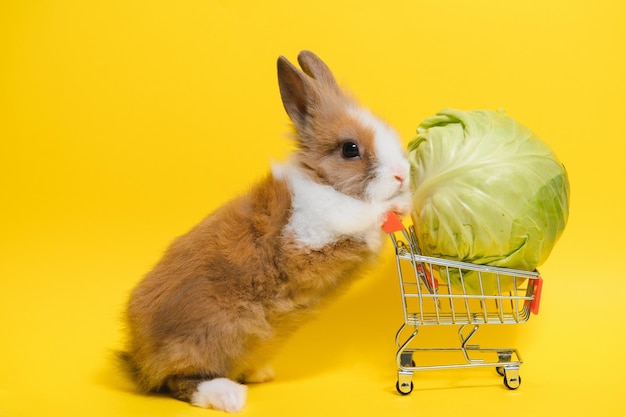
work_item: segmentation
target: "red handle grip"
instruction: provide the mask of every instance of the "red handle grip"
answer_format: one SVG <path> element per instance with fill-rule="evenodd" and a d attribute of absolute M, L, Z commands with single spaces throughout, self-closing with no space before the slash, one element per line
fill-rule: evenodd
<path fill-rule="evenodd" d="M 543 278 L 539 277 L 534 280 L 533 297 L 534 297 L 530 305 L 531 312 L 536 315 L 538 314 L 540 305 L 543 282 Z"/>
<path fill-rule="evenodd" d="M 404 226 L 401 221 L 397 214 L 393 212 L 388 212 L 385 221 L 382 226 L 383 230 L 388 234 L 400 231 L 404 229 Z"/>

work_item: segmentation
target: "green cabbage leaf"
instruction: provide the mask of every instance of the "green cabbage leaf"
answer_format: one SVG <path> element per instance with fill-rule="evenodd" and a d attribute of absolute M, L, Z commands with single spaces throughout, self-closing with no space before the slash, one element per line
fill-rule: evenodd
<path fill-rule="evenodd" d="M 504 113 L 485 110 L 464 111 L 452 109 L 446 109 L 421 123 L 417 130 L 417 135 L 408 145 L 413 190 L 413 208 L 412 217 L 421 251 L 424 255 L 472 263 L 533 271 L 545 261 L 565 228 L 569 213 L 569 184 L 566 169 L 558 160 L 548 145 L 529 130 Z M 494 277 L 483 277 L 482 291 L 477 275 L 463 273 L 463 285 L 459 273 L 451 277 L 453 285 L 473 294 L 497 294 L 499 285 Z M 501 279 L 500 288 L 512 285 Z"/>

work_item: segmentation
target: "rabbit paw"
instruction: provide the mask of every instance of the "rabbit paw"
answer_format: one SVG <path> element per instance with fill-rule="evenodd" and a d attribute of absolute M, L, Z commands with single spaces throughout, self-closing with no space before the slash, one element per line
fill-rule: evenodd
<path fill-rule="evenodd" d="M 245 404 L 247 393 L 247 387 L 225 378 L 219 378 L 211 380 L 205 381 L 199 384 L 196 391 L 191 398 L 192 405 L 204 408 L 211 408 L 222 411 L 231 412 L 239 412 L 243 410 Z"/>
<path fill-rule="evenodd" d="M 403 217 L 407 215 L 411 212 L 412 208 L 412 202 L 410 196 L 406 194 L 402 194 L 395 197 L 389 201 L 389 207 L 388 211 L 391 211 L 397 214 L 401 217 Z"/>
<path fill-rule="evenodd" d="M 265 366 L 255 369 L 246 374 L 244 379 L 246 383 L 259 383 L 268 382 L 273 380 L 275 376 L 274 370 L 271 365 L 265 365 Z"/>

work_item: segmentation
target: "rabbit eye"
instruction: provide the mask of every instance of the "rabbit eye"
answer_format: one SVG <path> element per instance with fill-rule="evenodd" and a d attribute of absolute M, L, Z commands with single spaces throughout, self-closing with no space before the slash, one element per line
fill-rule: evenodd
<path fill-rule="evenodd" d="M 360 153 L 358 145 L 355 142 L 349 141 L 342 144 L 342 153 L 343 157 L 347 159 L 351 159 L 356 158 L 360 156 Z"/>

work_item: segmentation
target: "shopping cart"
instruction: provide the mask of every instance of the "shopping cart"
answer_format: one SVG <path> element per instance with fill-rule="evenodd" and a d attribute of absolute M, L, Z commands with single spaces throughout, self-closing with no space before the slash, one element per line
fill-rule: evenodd
<path fill-rule="evenodd" d="M 522 360 L 517 350 L 512 348 L 484 348 L 469 342 L 483 324 L 516 324 L 526 322 L 532 314 L 538 314 L 542 284 L 542 280 L 538 272 L 533 272 L 453 261 L 421 255 L 414 227 L 405 228 L 397 218 L 390 217 L 385 225 L 385 231 L 389 234 L 394 246 L 404 314 L 404 322 L 396 334 L 398 377 L 396 387 L 400 394 L 407 395 L 413 391 L 412 375 L 417 371 L 457 368 L 492 367 L 504 378 L 504 385 L 510 389 L 517 389 L 521 383 L 519 371 Z M 458 325 L 459 346 L 451 347 L 416 347 L 414 342 L 421 326 L 437 326 Z M 438 362 L 445 356 L 455 358 L 443 364 Z M 416 363 L 418 359 L 426 360 L 427 356 L 431 362 Z"/>

